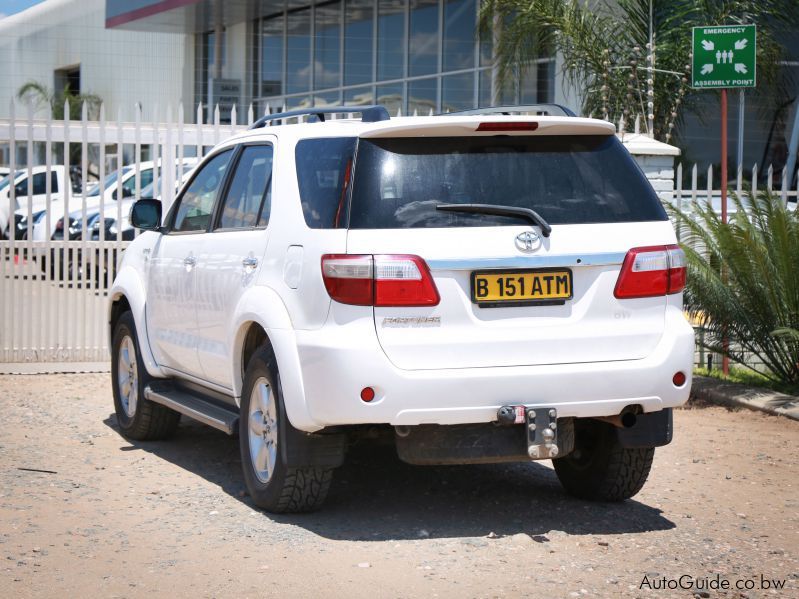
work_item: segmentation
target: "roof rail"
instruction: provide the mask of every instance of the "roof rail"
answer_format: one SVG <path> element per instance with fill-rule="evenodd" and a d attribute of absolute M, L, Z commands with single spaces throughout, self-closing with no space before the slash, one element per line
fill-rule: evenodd
<path fill-rule="evenodd" d="M 500 114 L 507 115 L 519 113 L 532 113 L 536 115 L 559 116 L 576 117 L 575 113 L 568 108 L 559 104 L 549 103 L 510 106 L 486 107 L 461 111 L 445 113 L 445 115 L 470 116 L 471 115 Z"/>
<path fill-rule="evenodd" d="M 325 121 L 325 114 L 344 113 L 361 113 L 362 117 L 362 122 L 375 122 L 389 120 L 390 118 L 388 111 L 381 105 L 370 105 L 366 106 L 353 106 L 319 107 L 301 109 L 278 113 L 270 114 L 260 118 L 251 125 L 248 129 L 255 129 L 265 127 L 270 121 L 281 120 L 294 117 L 306 116 L 311 115 L 321 122 Z"/>

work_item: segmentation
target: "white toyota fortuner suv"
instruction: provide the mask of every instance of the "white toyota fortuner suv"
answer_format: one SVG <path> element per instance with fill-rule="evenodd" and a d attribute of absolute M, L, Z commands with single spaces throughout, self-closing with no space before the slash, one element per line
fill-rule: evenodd
<path fill-rule="evenodd" d="M 383 106 L 318 108 L 266 116 L 245 132 L 218 145 L 198 166 L 164 216 L 159 201 L 142 199 L 132 207 L 131 224 L 146 231 L 128 247 L 109 297 L 114 407 L 122 433 L 135 440 L 160 439 L 172 434 L 183 414 L 239 437 L 244 476 L 253 503 L 271 512 L 303 511 L 319 507 L 351 440 L 369 430 L 391 435 L 401 460 L 414 464 L 464 464 L 551 459 L 565 490 L 581 498 L 614 501 L 630 498 L 644 486 L 656 447 L 671 442 L 673 408 L 687 401 L 691 380 L 694 333 L 681 312 L 686 260 L 659 199 L 607 122 L 576 117 L 558 106 L 485 109 L 433 117 L 390 118 Z M 361 118 L 324 119 L 331 113 L 361 113 Z M 285 124 L 305 114 L 312 122 Z"/>

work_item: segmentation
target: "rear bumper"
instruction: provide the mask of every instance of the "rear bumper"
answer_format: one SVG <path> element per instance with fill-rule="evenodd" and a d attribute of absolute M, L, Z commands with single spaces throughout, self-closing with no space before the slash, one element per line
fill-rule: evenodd
<path fill-rule="evenodd" d="M 639 360 L 552 365 L 429 370 L 400 370 L 389 361 L 378 344 L 372 318 L 361 318 L 344 323 L 328 324 L 316 331 L 296 331 L 296 338 L 307 412 L 318 428 L 335 425 L 384 423 L 393 425 L 460 424 L 494 421 L 499 407 L 508 404 L 557 408 L 559 417 L 589 417 L 615 415 L 628 405 L 639 403 L 647 413 L 683 404 L 689 397 L 694 351 L 694 332 L 678 308 L 669 306 L 666 311 L 665 335 L 650 356 Z M 375 399 L 367 404 L 360 399 L 360 392 L 367 385 L 376 391 Z M 678 370 L 684 372 L 688 379 L 682 387 L 675 387 L 671 379 Z"/>

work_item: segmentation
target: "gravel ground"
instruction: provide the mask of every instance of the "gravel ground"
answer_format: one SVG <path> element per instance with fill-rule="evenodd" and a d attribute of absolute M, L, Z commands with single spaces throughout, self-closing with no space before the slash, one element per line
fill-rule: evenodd
<path fill-rule="evenodd" d="M 649 483 L 637 497 L 622 504 L 591 504 L 566 497 L 548 463 L 504 466 L 414 467 L 403 464 L 389 450 L 355 449 L 337 474 L 326 505 L 318 514 L 276 517 L 254 510 L 243 488 L 237 440 L 184 419 L 176 437 L 169 442 L 129 443 L 117 433 L 108 375 L 0 376 L 0 597 L 175 596 L 487 597 L 674 596 L 744 597 L 799 596 L 799 493 L 799 422 L 758 413 L 700 406 L 675 412 L 675 442 L 658 451 Z M 695 581 L 727 581 L 732 589 L 654 590 L 687 574 Z M 786 581 L 784 590 L 761 590 L 762 580 Z M 736 581 L 753 589 L 735 590 Z"/>

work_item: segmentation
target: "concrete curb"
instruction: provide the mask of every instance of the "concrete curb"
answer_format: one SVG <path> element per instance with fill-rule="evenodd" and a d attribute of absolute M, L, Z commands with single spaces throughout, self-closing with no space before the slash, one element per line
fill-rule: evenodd
<path fill-rule="evenodd" d="M 44 374 L 98 373 L 105 372 L 110 372 L 110 361 L 106 362 L 52 362 L 4 363 L 0 364 L 0 374 L 16 374 L 21 375 Z"/>
<path fill-rule="evenodd" d="M 694 376 L 691 394 L 691 398 L 701 399 L 716 404 L 731 407 L 742 407 L 782 416 L 799 421 L 799 397 L 776 392 L 763 388 L 749 387 L 741 384 L 725 382 L 711 377 Z"/>

